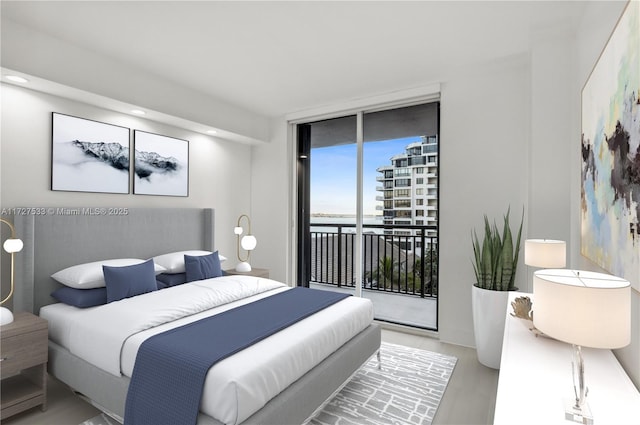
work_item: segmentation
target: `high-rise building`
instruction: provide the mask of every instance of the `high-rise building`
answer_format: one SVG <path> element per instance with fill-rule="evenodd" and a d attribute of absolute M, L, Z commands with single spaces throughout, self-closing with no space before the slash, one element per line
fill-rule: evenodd
<path fill-rule="evenodd" d="M 384 194 L 375 198 L 383 203 L 377 207 L 383 210 L 383 224 L 387 225 L 402 226 L 422 225 L 427 226 L 437 226 L 438 220 L 438 136 L 421 136 L 421 141 L 412 143 L 406 146 L 404 153 L 390 157 L 391 165 L 381 166 L 376 170 L 383 175 L 376 177 L 383 185 L 375 188 Z M 385 230 L 385 234 L 392 234 L 396 236 L 418 235 L 421 230 L 396 228 L 392 230 Z M 437 229 L 427 229 L 424 235 L 428 237 L 437 237 Z M 403 246 L 404 249 L 413 250 L 421 247 Z M 408 237 L 407 242 L 414 239 Z M 403 243 L 400 237 L 398 243 Z"/>

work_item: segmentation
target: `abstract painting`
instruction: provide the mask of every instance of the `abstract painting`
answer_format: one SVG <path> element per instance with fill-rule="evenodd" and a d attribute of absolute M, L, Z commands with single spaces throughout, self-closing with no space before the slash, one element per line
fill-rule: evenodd
<path fill-rule="evenodd" d="M 175 196 L 188 196 L 189 170 L 189 145 L 188 141 L 161 135 L 135 130 L 134 135 L 135 150 L 134 155 L 134 194 Z"/>
<path fill-rule="evenodd" d="M 607 271 L 630 281 L 633 287 L 640 290 L 640 102 L 638 94 L 640 87 L 640 2 L 631 1 L 627 5 L 582 91 L 582 177 L 581 200 L 581 253 Z"/>
<path fill-rule="evenodd" d="M 116 193 L 129 194 L 129 172 L 130 168 L 129 153 L 130 130 L 123 127 L 71 116 L 53 112 L 52 117 L 52 173 L 51 190 L 70 191 Z"/>

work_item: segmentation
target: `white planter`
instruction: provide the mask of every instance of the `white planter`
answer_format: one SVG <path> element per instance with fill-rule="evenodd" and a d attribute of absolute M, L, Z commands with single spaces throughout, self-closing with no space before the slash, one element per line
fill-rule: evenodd
<path fill-rule="evenodd" d="M 510 291 L 498 291 L 482 289 L 474 285 L 472 288 L 472 302 L 474 329 L 475 338 L 478 360 L 485 366 L 495 369 L 499 369 L 501 357 L 506 312 Z"/>

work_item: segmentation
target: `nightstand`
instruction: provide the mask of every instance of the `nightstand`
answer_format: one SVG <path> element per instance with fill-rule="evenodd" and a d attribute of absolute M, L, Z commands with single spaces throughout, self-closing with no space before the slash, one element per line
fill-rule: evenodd
<path fill-rule="evenodd" d="M 46 366 L 48 359 L 48 325 L 47 321 L 30 313 L 20 312 L 14 315 L 14 321 L 6 325 L 0 326 L 0 336 L 1 340 L 0 351 L 0 369 L 1 387 L 0 398 L 1 402 L 0 413 L 0 419 L 4 420 L 8 417 L 41 404 L 42 411 L 46 410 L 46 399 L 47 377 Z"/>
<path fill-rule="evenodd" d="M 239 272 L 234 269 L 223 270 L 228 275 L 243 275 L 259 277 L 265 278 L 269 278 L 269 269 L 259 268 L 252 268 L 252 270 L 248 272 Z"/>

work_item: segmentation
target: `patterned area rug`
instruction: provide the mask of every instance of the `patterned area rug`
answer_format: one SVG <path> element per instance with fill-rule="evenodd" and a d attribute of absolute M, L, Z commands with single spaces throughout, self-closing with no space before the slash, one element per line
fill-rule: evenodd
<path fill-rule="evenodd" d="M 431 424 L 457 361 L 455 357 L 393 344 L 382 343 L 381 349 L 382 369 L 378 370 L 378 362 L 375 356 L 362 368 L 352 378 L 315 417 L 307 422 L 308 425 L 404 425 L 417 424 L 424 425 Z M 80 425 L 118 425 L 120 424 L 102 413 Z"/>
<path fill-rule="evenodd" d="M 352 379 L 323 409 L 316 417 L 309 421 L 309 425 L 390 425 L 431 424 L 457 361 L 455 357 L 393 344 L 382 343 L 381 352 L 382 370 L 378 370 L 378 362 L 374 356 Z"/>

